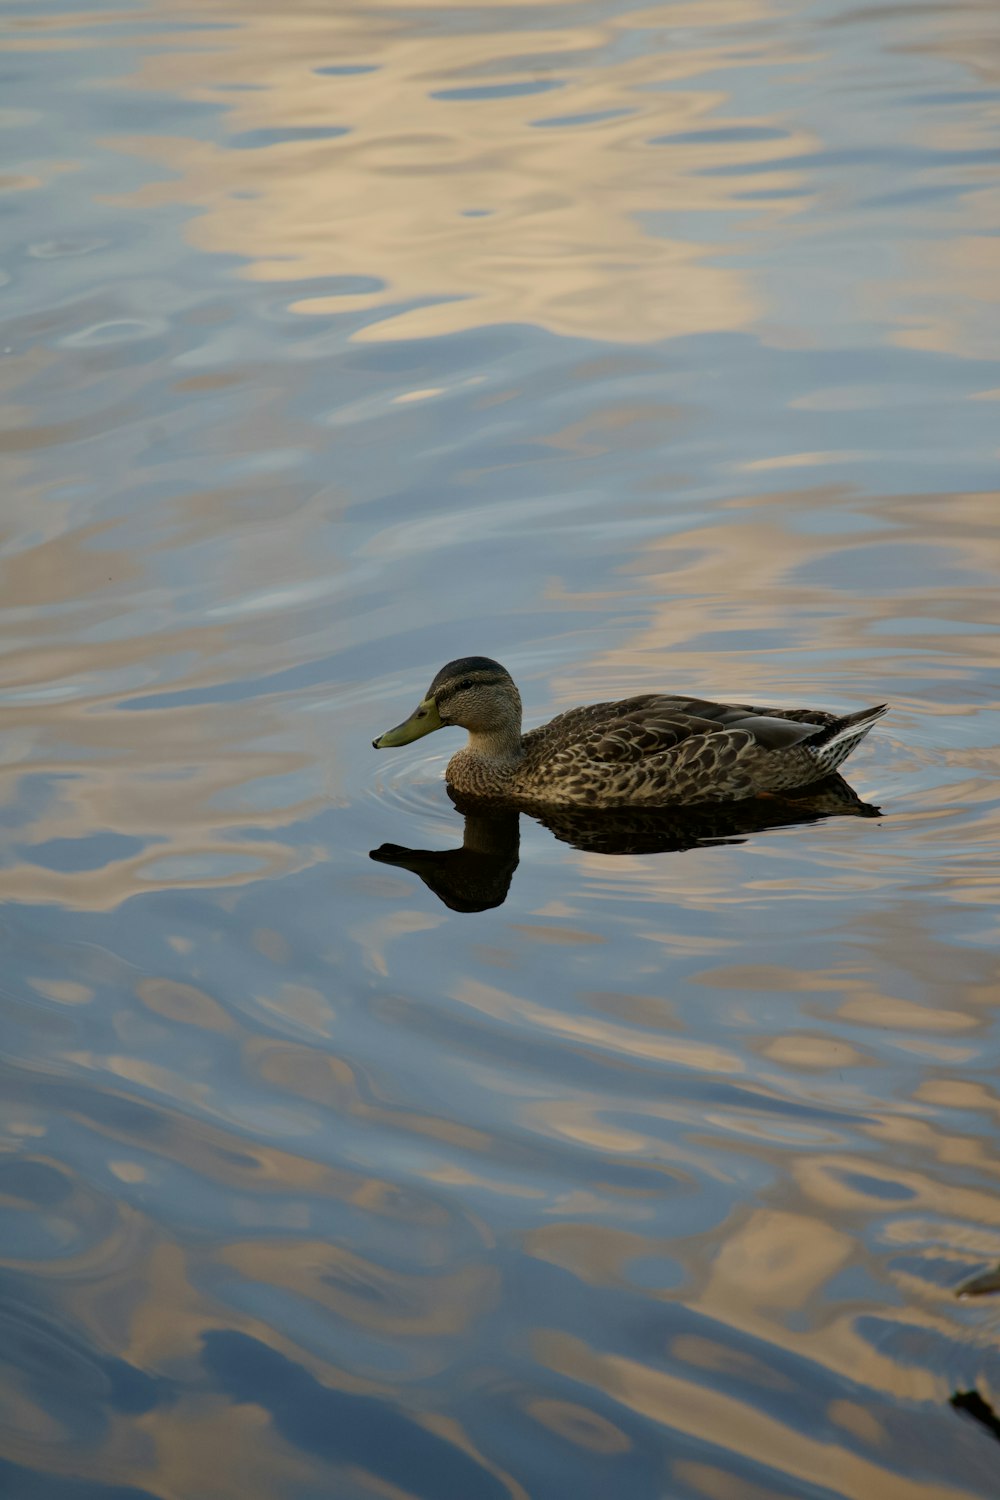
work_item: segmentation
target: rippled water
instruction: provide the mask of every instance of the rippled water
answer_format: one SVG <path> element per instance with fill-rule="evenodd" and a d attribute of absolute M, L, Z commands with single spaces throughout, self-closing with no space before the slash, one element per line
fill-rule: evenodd
<path fill-rule="evenodd" d="M 3 99 L 2 546 L 0 1193 L 0 1486 L 9 1500 L 494 1500 L 959 1499 L 997 1494 L 1000 1307 L 955 1290 L 1000 1259 L 998 1035 L 1000 422 L 1000 14 L 994 0 L 895 5 L 737 1 L 325 5 L 299 0 L 120 0 L 103 9 L 26 0 L 7 8 Z M 894 710 L 845 767 L 871 815 L 595 832 L 524 819 L 465 825 L 440 781 L 449 735 L 376 756 L 370 739 L 403 716 L 445 659 L 472 651 L 500 658 L 518 678 L 532 724 L 573 703 L 653 689 L 845 709 L 890 700 Z"/>

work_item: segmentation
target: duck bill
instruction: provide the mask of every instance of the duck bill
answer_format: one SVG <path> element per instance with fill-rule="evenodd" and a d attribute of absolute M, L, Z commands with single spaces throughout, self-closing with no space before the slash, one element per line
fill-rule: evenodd
<path fill-rule="evenodd" d="M 409 718 L 397 726 L 389 730 L 373 741 L 373 746 L 378 749 L 402 746 L 443 727 L 434 698 L 428 698 L 423 701 Z"/>

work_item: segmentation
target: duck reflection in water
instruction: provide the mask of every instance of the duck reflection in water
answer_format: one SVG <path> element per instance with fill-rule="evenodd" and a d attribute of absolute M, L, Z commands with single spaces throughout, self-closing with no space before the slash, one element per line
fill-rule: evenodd
<path fill-rule="evenodd" d="M 551 807 L 524 810 L 562 841 L 585 852 L 611 856 L 671 853 L 706 846 L 744 842 L 748 835 L 768 829 L 816 822 L 832 816 L 877 817 L 881 809 L 862 801 L 842 776 L 832 775 L 780 797 L 765 797 L 685 808 L 674 807 L 590 809 Z M 373 861 L 412 871 L 451 910 L 477 913 L 503 904 L 519 861 L 520 812 L 507 805 L 473 803 L 449 793 L 465 820 L 463 845 L 438 852 L 386 843 L 369 853 Z"/>

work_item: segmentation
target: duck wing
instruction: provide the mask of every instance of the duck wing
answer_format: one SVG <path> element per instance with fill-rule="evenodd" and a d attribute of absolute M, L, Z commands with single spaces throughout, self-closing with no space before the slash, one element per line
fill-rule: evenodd
<path fill-rule="evenodd" d="M 582 803 L 646 802 L 679 799 L 714 800 L 745 797 L 755 791 L 755 773 L 767 752 L 787 750 L 822 733 L 836 717 L 821 711 L 775 709 L 658 694 L 652 694 L 570 710 L 524 738 L 525 758 L 521 775 L 523 793 L 530 798 L 535 789 L 542 799 Z"/>
<path fill-rule="evenodd" d="M 571 754 L 574 760 L 611 765 L 635 764 L 675 750 L 692 737 L 718 737 L 726 740 L 736 735 L 741 746 L 749 739 L 762 749 L 781 749 L 801 742 L 835 720 L 835 716 L 822 711 L 772 709 L 743 704 L 730 704 L 670 695 L 650 694 L 571 710 L 524 737 L 524 750 L 529 756 Z"/>

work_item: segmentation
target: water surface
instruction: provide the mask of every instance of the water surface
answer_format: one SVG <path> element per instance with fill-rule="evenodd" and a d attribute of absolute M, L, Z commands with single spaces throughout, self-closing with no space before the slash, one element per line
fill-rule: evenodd
<path fill-rule="evenodd" d="M 997 1182 L 1000 812 L 998 403 L 1000 399 L 1000 87 L 996 4 L 672 3 L 266 5 L 255 0 L 124 0 L 101 9 L 37 0 L 5 11 L 0 606 L 2 613 L 0 1101 L 0 1483 L 10 1500 L 495 1500 L 969 1499 L 996 1495 L 1000 1306 L 955 1290 L 1000 1260 Z M 446 734 L 376 756 L 371 738 L 407 713 L 443 661 L 468 652 L 498 657 L 518 679 L 531 724 L 577 702 L 653 689 L 845 710 L 888 700 L 894 709 L 845 767 L 868 816 L 787 817 L 623 841 L 533 821 L 470 831 L 443 789 Z M 415 869 L 368 858 L 377 849 L 457 850 L 467 855 Z"/>

